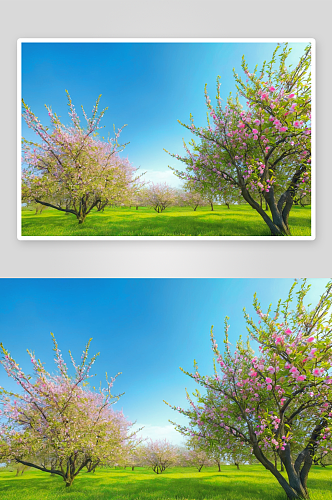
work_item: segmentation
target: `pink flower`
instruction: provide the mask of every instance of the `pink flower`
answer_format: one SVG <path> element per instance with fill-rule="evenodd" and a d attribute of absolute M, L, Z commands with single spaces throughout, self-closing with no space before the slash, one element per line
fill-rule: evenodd
<path fill-rule="evenodd" d="M 258 140 L 258 136 L 256 135 L 254 135 L 253 138 L 254 140 Z"/>
<path fill-rule="evenodd" d="M 305 375 L 301 375 L 297 377 L 297 381 L 300 381 L 298 382 L 303 381 L 307 378 L 306 377 Z"/>
<path fill-rule="evenodd" d="M 315 340 L 314 337 L 311 337 L 307 339 L 306 342 L 309 343 L 313 342 Z"/>
<path fill-rule="evenodd" d="M 256 129 L 254 129 L 252 130 L 253 134 L 258 134 L 258 130 Z"/>
<path fill-rule="evenodd" d="M 313 375 L 315 376 L 319 376 L 320 374 L 320 370 L 317 368 L 313 370 Z"/>
<path fill-rule="evenodd" d="M 290 99 L 294 97 L 295 95 L 296 94 L 291 94 L 287 97 Z"/>
<path fill-rule="evenodd" d="M 293 332 L 289 329 L 286 329 L 284 333 L 287 335 L 289 335 Z"/>
<path fill-rule="evenodd" d="M 275 91 L 275 89 L 272 85 L 269 89 L 270 93 L 271 92 Z"/>
<path fill-rule="evenodd" d="M 275 368 L 271 366 L 270 366 L 266 369 L 272 373 L 276 372 L 275 371 Z"/>
<path fill-rule="evenodd" d="M 268 384 L 272 383 L 272 379 L 268 377 L 266 377 L 266 381 Z"/>
<path fill-rule="evenodd" d="M 272 385 L 270 384 L 268 385 L 267 386 L 267 390 L 272 390 Z"/>

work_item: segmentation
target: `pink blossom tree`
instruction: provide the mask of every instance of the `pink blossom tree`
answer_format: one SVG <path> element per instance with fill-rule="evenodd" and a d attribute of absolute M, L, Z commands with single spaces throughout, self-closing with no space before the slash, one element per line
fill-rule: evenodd
<path fill-rule="evenodd" d="M 86 217 L 95 206 L 100 210 L 108 204 L 121 202 L 126 197 L 138 178 L 136 174 L 137 169 L 131 165 L 128 159 L 121 158 L 119 154 L 127 144 L 120 145 L 118 139 L 123 127 L 116 132 L 114 140 L 102 140 L 97 137 L 98 131 L 101 127 L 100 122 L 107 108 L 98 114 L 99 96 L 93 109 L 91 118 L 88 118 L 83 108 L 83 113 L 87 123 L 86 129 L 82 128 L 80 121 L 67 90 L 69 113 L 72 123 L 71 127 L 64 126 L 56 114 L 46 105 L 50 119 L 52 130 L 42 124 L 23 100 L 23 117 L 28 125 L 37 135 L 40 142 L 34 142 L 23 139 L 23 162 L 25 166 L 22 173 L 22 202 L 35 202 L 76 216 L 79 223 L 83 223 Z"/>
<path fill-rule="evenodd" d="M 176 197 L 176 191 L 170 186 L 166 183 L 153 183 L 149 184 L 143 192 L 144 199 L 146 204 L 151 206 L 156 212 L 160 213 L 168 207 L 175 201 Z"/>
<path fill-rule="evenodd" d="M 185 455 L 185 460 L 186 464 L 195 467 L 200 473 L 204 466 L 208 466 L 212 465 L 212 461 L 205 446 L 204 446 L 203 442 L 198 441 L 195 437 L 188 440 L 187 445 L 187 451 Z"/>
<path fill-rule="evenodd" d="M 192 189 L 190 189 L 184 193 L 183 200 L 184 204 L 188 205 L 193 208 L 195 212 L 199 206 L 204 206 L 206 203 L 206 201 L 200 193 Z"/>
<path fill-rule="evenodd" d="M 184 372 L 206 389 L 206 393 L 197 397 L 197 403 L 188 395 L 190 409 L 172 408 L 189 417 L 189 426 L 176 426 L 180 432 L 216 443 L 221 439 L 228 438 L 231 446 L 240 444 L 249 448 L 260 463 L 273 474 L 290 499 L 309 499 L 307 481 L 310 469 L 317 456 L 331 452 L 332 402 L 332 319 L 330 311 L 332 303 L 332 281 L 328 284 L 316 306 L 311 309 L 303 304 L 310 287 L 304 280 L 299 286 L 296 303 L 292 311 L 293 295 L 297 282 L 292 286 L 286 301 L 278 303 L 275 313 L 271 314 L 271 306 L 263 313 L 255 295 L 254 307 L 260 319 L 257 324 L 244 312 L 250 337 L 258 348 L 256 354 L 250 346 L 249 339 L 245 344 L 240 338 L 233 353 L 229 342 L 227 317 L 225 321 L 225 350 L 223 355 L 219 350 L 211 329 L 212 348 L 216 357 L 214 376 L 202 376 L 194 362 L 195 373 Z M 268 457 L 275 452 L 279 455 L 287 475 L 282 475 Z"/>
<path fill-rule="evenodd" d="M 125 459 L 125 465 L 131 467 L 132 471 L 134 471 L 135 467 L 139 467 L 144 466 L 144 460 L 146 453 L 145 447 L 143 442 L 141 440 L 139 443 L 135 445 L 132 449 L 130 449 L 126 458 Z"/>
<path fill-rule="evenodd" d="M 143 461 L 144 465 L 149 467 L 157 474 L 161 474 L 168 468 L 177 464 L 178 458 L 178 449 L 167 440 L 154 440 L 150 439 L 145 445 L 145 449 L 143 455 Z"/>
<path fill-rule="evenodd" d="M 115 378 L 108 380 L 106 388 L 96 392 L 88 388 L 89 373 L 97 355 L 88 360 L 89 341 L 82 355 L 81 364 L 76 364 L 70 353 L 75 375 L 71 376 L 52 333 L 58 375 L 52 375 L 45 370 L 44 364 L 29 351 L 35 377 L 25 374 L 6 349 L 0 344 L 3 356 L 0 362 L 8 374 L 20 387 L 21 391 L 17 394 L 0 387 L 1 401 L 3 408 L 1 412 L 1 429 L 0 456 L 8 460 L 46 472 L 61 476 L 65 482 L 66 486 L 70 486 L 81 470 L 87 466 L 91 471 L 99 464 L 118 462 L 127 453 L 134 435 L 129 432 L 131 424 L 125 418 L 122 412 L 117 412 L 112 409 L 112 405 L 117 402 L 120 396 L 112 396 L 111 391 Z"/>
<path fill-rule="evenodd" d="M 186 171 L 172 169 L 178 177 L 193 181 L 216 192 L 221 191 L 224 182 L 237 189 L 243 199 L 258 212 L 270 229 L 272 235 L 290 235 L 288 220 L 294 197 L 300 193 L 310 193 L 311 163 L 311 47 L 308 45 L 295 68 L 291 70 L 287 65 L 287 58 L 291 50 L 286 43 L 280 54 L 278 45 L 269 64 L 264 63 L 259 75 L 256 75 L 257 66 L 251 74 L 243 56 L 242 67 L 247 77 L 245 82 L 234 72 L 238 94 L 246 101 L 246 109 L 242 105 L 237 95 L 235 100 L 230 96 L 225 107 L 222 107 L 220 95 L 220 76 L 217 81 L 217 106 L 213 107 L 205 86 L 206 102 L 212 123 L 209 118 L 207 128 L 200 128 L 194 125 L 193 118 L 190 114 L 191 125 L 180 124 L 189 130 L 200 140 L 199 144 L 192 140 L 189 144 L 192 150 L 185 144 L 186 156 L 170 155 L 186 164 Z M 271 212 L 271 216 L 264 211 L 257 199 L 258 195 L 263 196 Z M 280 58 L 279 68 L 275 70 L 275 62 L 278 54 Z"/>

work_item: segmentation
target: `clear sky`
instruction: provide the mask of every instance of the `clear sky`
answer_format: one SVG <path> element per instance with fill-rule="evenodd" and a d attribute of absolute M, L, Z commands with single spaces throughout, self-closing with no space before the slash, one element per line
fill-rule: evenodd
<path fill-rule="evenodd" d="M 173 429 L 168 420 L 185 423 L 185 419 L 164 404 L 163 399 L 176 406 L 186 407 L 185 388 L 191 391 L 198 386 L 179 370 L 179 366 L 191 372 L 194 358 L 198 363 L 201 373 L 209 375 L 213 370 L 209 331 L 213 324 L 217 342 L 222 346 L 224 317 L 230 316 L 230 342 L 234 345 L 240 334 L 246 336 L 243 307 L 250 313 L 254 313 L 252 306 L 253 293 L 257 292 L 263 311 L 271 302 L 275 307 L 279 298 L 285 299 L 293 280 L 289 279 L 0 279 L 0 340 L 26 373 L 31 373 L 31 364 L 26 348 L 32 351 L 44 362 L 47 370 L 54 373 L 55 369 L 50 332 L 54 333 L 66 361 L 70 363 L 68 349 L 72 351 L 75 360 L 79 360 L 88 338 L 93 337 L 90 354 L 100 353 L 93 370 L 96 376 L 92 381 L 96 386 L 105 381 L 105 371 L 110 376 L 122 371 L 114 386 L 114 394 L 125 393 L 115 407 L 123 410 L 128 419 L 144 427 L 143 436 L 167 438 L 176 443 L 181 443 L 182 439 Z M 314 305 L 328 280 L 313 278 L 309 301 Z M 0 365 L 0 385 L 13 390 L 18 389 Z"/>
<path fill-rule="evenodd" d="M 208 92 L 214 104 L 216 92 L 216 77 L 221 76 L 221 95 L 225 101 L 230 92 L 236 93 L 232 69 L 242 76 L 241 61 L 244 54 L 251 72 L 258 63 L 258 71 L 264 59 L 269 61 L 277 44 L 273 43 L 132 43 L 35 43 L 22 43 L 22 97 L 44 125 L 49 124 L 48 117 L 44 104 L 50 105 L 68 126 L 66 88 L 69 92 L 78 113 L 82 104 L 89 117 L 97 97 L 101 94 L 100 109 L 109 108 L 102 121 L 105 137 L 110 133 L 113 138 L 113 124 L 118 128 L 128 124 L 120 137 L 123 143 L 130 142 L 122 154 L 130 160 L 133 165 L 147 172 L 145 178 L 154 182 L 167 182 L 174 186 L 180 186 L 181 182 L 168 168 L 168 164 L 179 169 L 183 165 L 168 155 L 163 148 L 173 153 L 183 154 L 183 138 L 188 142 L 193 135 L 176 121 L 189 124 L 189 114 L 193 114 L 196 126 L 206 126 L 206 109 L 203 85 L 208 84 Z M 292 53 L 288 62 L 295 64 L 303 53 L 306 43 L 291 43 Z M 29 140 L 36 140 L 35 134 L 23 123 L 23 136 Z"/>

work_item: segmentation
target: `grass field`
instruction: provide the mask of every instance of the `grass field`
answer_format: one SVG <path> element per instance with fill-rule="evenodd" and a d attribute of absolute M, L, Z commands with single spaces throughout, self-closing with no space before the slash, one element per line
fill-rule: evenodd
<path fill-rule="evenodd" d="M 248 205 L 234 206 L 229 209 L 225 206 L 216 206 L 214 212 L 208 207 L 199 208 L 196 212 L 187 207 L 172 207 L 158 215 L 152 208 L 141 207 L 137 210 L 133 208 L 108 208 L 103 212 L 91 212 L 80 226 L 75 216 L 71 214 L 67 215 L 54 209 L 47 209 L 37 215 L 32 211 L 22 209 L 22 236 L 270 236 L 270 231 L 259 215 Z M 294 206 L 291 211 L 289 222 L 292 236 L 311 236 L 311 208 Z"/>
<path fill-rule="evenodd" d="M 60 500 L 64 499 L 79 500 L 186 500 L 285 500 L 285 494 L 272 475 L 260 465 L 246 465 L 237 470 L 235 466 L 223 466 L 220 474 L 215 467 L 205 468 L 199 474 L 195 468 L 175 468 L 167 470 L 162 475 L 157 475 L 150 470 L 137 468 L 133 471 L 129 469 L 122 470 L 106 469 L 97 470 L 96 474 L 81 473 L 70 488 L 65 488 L 64 481 L 59 477 L 52 477 L 48 474 L 34 470 L 26 471 L 23 476 L 15 477 L 15 472 L 0 472 L 0 499 L 5 500 Z M 309 477 L 308 484 L 312 500 L 332 500 L 332 469 L 323 469 L 319 467 L 313 467 Z"/>

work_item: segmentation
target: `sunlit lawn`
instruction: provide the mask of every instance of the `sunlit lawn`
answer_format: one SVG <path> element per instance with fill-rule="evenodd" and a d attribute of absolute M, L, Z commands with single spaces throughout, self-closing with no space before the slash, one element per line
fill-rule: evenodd
<path fill-rule="evenodd" d="M 187 207 L 172 207 L 159 214 L 151 208 L 141 207 L 137 210 L 133 208 L 108 208 L 103 212 L 94 211 L 89 214 L 83 224 L 79 225 L 75 216 L 51 209 L 47 209 L 37 216 L 34 211 L 22 210 L 22 236 L 29 236 L 270 236 L 270 231 L 259 215 L 248 205 L 234 206 L 229 209 L 225 206 L 216 206 L 214 212 L 208 207 L 199 208 L 195 211 Z M 292 236 L 309 236 L 311 232 L 311 208 L 294 206 L 291 211 L 289 222 Z"/>
<path fill-rule="evenodd" d="M 15 472 L 0 472 L 0 499 L 5 500 L 53 500 L 57 499 L 88 500 L 155 500 L 159 499 L 172 500 L 203 500 L 207 499 L 216 500 L 285 500 L 285 495 L 273 476 L 260 465 L 252 466 L 242 466 L 239 471 L 233 466 L 223 466 L 220 474 L 215 467 L 205 468 L 199 474 L 195 468 L 175 468 L 167 470 L 162 475 L 157 475 L 148 469 L 137 468 L 133 471 L 126 469 L 117 470 L 111 469 L 100 469 L 94 474 L 83 472 L 75 480 L 71 488 L 66 488 L 62 478 L 34 470 L 26 471 L 23 476 L 15 477 Z M 311 495 L 311 500 L 332 500 L 332 468 L 324 469 L 317 466 L 310 473 L 308 483 Z"/>

